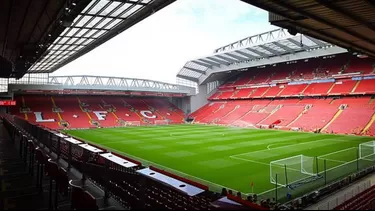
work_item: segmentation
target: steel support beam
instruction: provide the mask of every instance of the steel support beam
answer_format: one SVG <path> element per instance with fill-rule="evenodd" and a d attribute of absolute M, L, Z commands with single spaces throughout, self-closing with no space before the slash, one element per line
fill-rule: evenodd
<path fill-rule="evenodd" d="M 249 48 L 245 48 L 248 50 L 261 56 L 262 57 L 267 58 L 271 56 L 267 54 L 266 54 L 255 49 Z"/>
<path fill-rule="evenodd" d="M 205 71 L 200 70 L 193 68 L 184 66 L 183 68 L 185 68 L 192 71 L 202 74 L 205 74 Z"/>
<path fill-rule="evenodd" d="M 211 64 L 209 65 L 220 67 L 220 65 L 222 64 L 211 61 L 207 60 L 203 58 L 204 59 L 197 59 L 199 60 L 206 63 Z"/>
<path fill-rule="evenodd" d="M 339 13 L 349 19 L 356 21 L 356 22 L 364 25 L 368 28 L 374 32 L 375 32 L 375 25 L 374 25 L 370 23 L 366 20 L 355 14 L 351 13 L 350 12 L 345 9 L 339 7 L 334 4 L 334 0 L 333 2 L 325 0 L 315 0 L 315 1 L 329 9 L 335 12 Z M 350 15 L 348 14 L 350 13 Z M 375 11 L 375 8 L 374 9 Z"/>
<path fill-rule="evenodd" d="M 305 37 L 312 41 L 313 42 L 321 47 L 324 47 L 328 45 L 319 40 L 315 38 L 308 36 L 305 35 Z"/>
<path fill-rule="evenodd" d="M 240 61 L 246 61 L 250 59 L 248 58 L 247 58 L 235 55 L 229 52 L 225 53 L 223 54 L 225 54 L 236 59 Z"/>
<path fill-rule="evenodd" d="M 278 42 L 272 42 L 273 44 L 285 50 L 290 54 L 294 54 L 295 52 L 295 50 L 291 48 L 288 47 L 288 46 L 281 44 Z"/>
<path fill-rule="evenodd" d="M 206 57 L 206 59 L 209 59 L 215 62 L 220 63 L 221 66 L 221 64 L 226 65 L 230 65 L 230 63 L 229 62 L 218 59 L 211 56 L 212 57 Z"/>
<path fill-rule="evenodd" d="M 261 57 L 257 57 L 253 55 L 243 52 L 239 50 L 236 50 L 235 52 L 244 56 L 252 60 L 255 59 L 259 58 Z"/>
<path fill-rule="evenodd" d="M 148 3 L 139 2 L 141 1 L 127 0 L 112 0 L 110 1 L 125 3 L 133 4 L 138 5 L 146 6 L 147 4 Z"/>
<path fill-rule="evenodd" d="M 304 50 L 309 50 L 310 48 L 302 43 L 299 42 L 291 38 L 288 38 L 288 40 L 297 46 Z"/>
<path fill-rule="evenodd" d="M 217 57 L 223 60 L 227 61 L 231 63 L 235 63 L 240 61 L 234 59 L 225 57 L 221 55 L 214 55 Z"/>
<path fill-rule="evenodd" d="M 291 5 L 290 4 L 283 1 L 275 0 L 268 0 L 271 2 L 284 8 L 296 13 L 298 13 L 304 16 L 321 23 L 331 27 L 334 28 L 335 28 L 343 32 L 359 39 L 375 45 L 375 41 L 368 38 L 357 32 L 346 29 L 346 28 L 336 24 L 332 23 L 331 22 L 327 20 L 310 13 L 305 11 L 303 11 L 296 7 Z"/>
<path fill-rule="evenodd" d="M 270 52 L 271 53 L 272 53 L 277 56 L 280 56 L 282 52 L 277 51 L 272 49 L 271 48 L 264 45 L 260 45 L 258 46 Z"/>
<path fill-rule="evenodd" d="M 195 78 L 183 75 L 178 75 L 175 77 L 177 77 L 188 80 L 198 83 L 199 81 L 199 79 L 197 78 Z"/>
<path fill-rule="evenodd" d="M 212 68 L 212 65 L 211 65 L 198 61 L 195 60 L 190 62 L 203 66 L 208 68 Z"/>

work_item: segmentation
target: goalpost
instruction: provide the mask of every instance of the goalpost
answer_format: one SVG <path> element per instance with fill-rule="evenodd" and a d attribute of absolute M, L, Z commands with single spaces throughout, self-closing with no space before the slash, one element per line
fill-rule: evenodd
<path fill-rule="evenodd" d="M 371 161 L 375 161 L 375 141 L 371 141 L 369 142 L 363 143 L 359 145 L 359 159 Z"/>
<path fill-rule="evenodd" d="M 141 124 L 141 122 L 139 121 L 126 121 L 125 127 L 126 126 L 140 126 Z"/>
<path fill-rule="evenodd" d="M 154 123 L 156 125 L 168 125 L 169 123 L 169 121 L 167 120 L 155 120 Z"/>
<path fill-rule="evenodd" d="M 303 155 L 299 155 L 291 157 L 270 162 L 270 181 L 272 184 L 276 184 L 284 187 L 288 187 L 292 184 L 303 181 L 304 180 L 313 178 L 317 176 L 317 162 L 314 162 L 315 158 Z"/>

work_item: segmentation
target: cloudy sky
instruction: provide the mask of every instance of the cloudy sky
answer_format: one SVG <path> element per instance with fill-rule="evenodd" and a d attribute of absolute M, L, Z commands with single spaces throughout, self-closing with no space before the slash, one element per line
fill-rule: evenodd
<path fill-rule="evenodd" d="M 268 13 L 238 0 L 177 0 L 177 1 L 134 26 L 87 54 L 58 70 L 52 75 L 98 75 L 149 79 L 172 83 L 176 82 L 175 76 L 186 61 L 212 53 L 214 49 L 251 35 L 274 29 L 268 22 Z"/>

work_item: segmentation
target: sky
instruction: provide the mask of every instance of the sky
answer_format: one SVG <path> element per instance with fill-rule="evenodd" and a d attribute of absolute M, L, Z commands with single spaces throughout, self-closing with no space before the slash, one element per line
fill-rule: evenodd
<path fill-rule="evenodd" d="M 176 75 L 186 62 L 193 59 L 209 55 L 217 48 L 249 36 L 275 29 L 276 27 L 269 24 L 267 12 L 238 0 L 179 0 L 159 11 L 83 56 L 56 71 L 52 75 L 64 76 L 69 75 L 87 75 L 110 76 L 148 79 L 170 83 L 176 83 Z"/>

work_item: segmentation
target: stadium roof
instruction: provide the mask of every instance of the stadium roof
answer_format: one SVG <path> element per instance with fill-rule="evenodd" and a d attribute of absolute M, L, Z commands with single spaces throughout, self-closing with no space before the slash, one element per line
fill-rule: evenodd
<path fill-rule="evenodd" d="M 347 51 L 344 49 L 334 46 L 329 43 L 305 35 L 299 34 L 294 36 L 288 33 L 286 29 L 280 28 L 267 32 L 248 37 L 215 50 L 213 54 L 186 62 L 177 75 L 180 78 L 201 83 L 205 81 L 211 74 L 225 71 L 232 70 L 254 66 L 260 66 L 266 64 L 265 61 L 269 61 L 269 64 L 291 60 L 303 59 L 297 55 L 302 52 L 307 52 L 309 57 L 335 53 L 342 53 Z M 312 52 L 316 50 L 324 51 L 326 52 L 322 54 L 316 52 Z M 278 61 L 273 58 L 279 58 Z"/>
<path fill-rule="evenodd" d="M 323 40 L 359 53 L 366 54 L 375 58 L 375 1 L 373 0 L 310 0 L 290 0 L 286 1 L 274 0 L 242 0 L 242 1 L 264 9 L 270 12 L 269 19 L 272 24 L 288 29 L 293 33 L 302 33 Z"/>
<path fill-rule="evenodd" d="M 37 73 L 49 73 L 54 71 L 81 56 L 138 22 L 162 8 L 173 2 L 173 0 L 134 0 L 130 1 L 124 0 L 92 0 L 78 15 L 74 20 L 58 37 L 49 47 L 45 54 L 30 68 L 28 72 Z"/>
<path fill-rule="evenodd" d="M 144 79 L 128 78 L 120 77 L 98 76 L 78 75 L 73 76 L 49 76 L 47 81 L 40 83 L 35 83 L 32 81 L 27 81 L 23 83 L 10 83 L 9 91 L 24 90 L 45 90 L 49 89 L 54 90 L 64 89 L 75 90 L 87 90 L 110 91 L 139 91 L 167 93 L 177 93 L 189 95 L 195 95 L 196 93 L 195 89 L 190 87 L 151 80 Z"/>
<path fill-rule="evenodd" d="M 52 1 L 48 0 L 0 0 L 0 58 L 5 58 L 13 67 L 13 73 L 10 73 L 9 77 L 21 78 L 25 73 L 50 73 L 65 65 L 90 51 L 125 30 L 175 1 L 176 0 L 56 0 Z"/>

